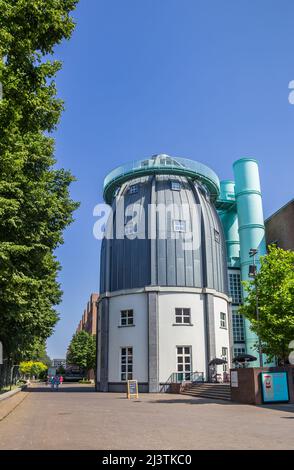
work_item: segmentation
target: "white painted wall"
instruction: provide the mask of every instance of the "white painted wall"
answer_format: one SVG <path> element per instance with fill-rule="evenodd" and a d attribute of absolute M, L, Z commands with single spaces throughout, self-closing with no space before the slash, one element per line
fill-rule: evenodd
<path fill-rule="evenodd" d="M 159 296 L 159 382 L 166 382 L 170 375 L 177 370 L 177 355 L 176 346 L 192 346 L 192 371 L 205 372 L 205 352 L 204 329 L 203 301 L 200 294 L 186 293 L 167 293 L 161 292 Z M 191 319 L 193 326 L 184 326 L 180 325 L 174 326 L 175 322 L 175 308 L 191 308 Z"/>
<path fill-rule="evenodd" d="M 131 294 L 118 296 L 110 298 L 109 305 L 109 382 L 120 382 L 120 357 L 121 347 L 128 346 L 133 346 L 133 378 L 141 382 L 148 382 L 148 324 L 147 301 L 147 294 L 141 293 L 139 294 Z M 131 327 L 119 327 L 120 323 L 120 311 L 127 309 L 134 309 L 134 322 L 135 326 Z"/>
<path fill-rule="evenodd" d="M 214 297 L 214 307 L 215 329 L 216 353 L 217 358 L 222 358 L 222 347 L 226 347 L 228 350 L 228 371 L 230 364 L 230 352 L 229 331 L 228 306 L 227 301 L 223 299 L 218 297 Z M 220 327 L 220 312 L 226 313 L 226 321 L 227 327 L 228 328 L 224 329 Z M 223 373 L 223 366 L 217 366 L 217 373 Z"/>

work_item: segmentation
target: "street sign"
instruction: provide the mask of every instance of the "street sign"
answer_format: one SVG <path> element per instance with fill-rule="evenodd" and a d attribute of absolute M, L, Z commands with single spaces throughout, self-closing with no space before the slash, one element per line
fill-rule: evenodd
<path fill-rule="evenodd" d="M 138 384 L 137 380 L 128 380 L 127 385 L 127 398 L 129 399 L 134 398 L 138 398 Z"/>

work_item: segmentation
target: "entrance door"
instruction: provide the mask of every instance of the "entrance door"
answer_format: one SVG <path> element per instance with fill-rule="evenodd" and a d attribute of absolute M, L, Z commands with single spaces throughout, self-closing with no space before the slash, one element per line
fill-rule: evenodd
<path fill-rule="evenodd" d="M 189 380 L 191 379 L 192 367 L 192 346 L 177 346 L 177 380 L 180 382 L 184 380 Z"/>

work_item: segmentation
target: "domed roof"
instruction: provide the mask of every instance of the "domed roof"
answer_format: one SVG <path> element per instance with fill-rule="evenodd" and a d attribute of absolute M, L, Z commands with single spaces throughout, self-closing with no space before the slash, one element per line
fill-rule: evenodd
<path fill-rule="evenodd" d="M 212 200 L 216 200 L 220 192 L 220 184 L 219 179 L 215 172 L 205 165 L 196 161 L 184 158 L 174 157 L 164 154 L 159 154 L 146 159 L 138 160 L 127 163 L 115 169 L 107 175 L 104 181 L 104 199 L 109 205 L 112 201 L 118 186 L 135 177 L 157 174 L 182 175 L 201 182 L 206 187 L 210 194 Z"/>

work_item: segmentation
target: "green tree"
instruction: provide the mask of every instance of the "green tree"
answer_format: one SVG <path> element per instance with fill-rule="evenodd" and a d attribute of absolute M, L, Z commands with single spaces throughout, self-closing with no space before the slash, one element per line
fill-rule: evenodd
<path fill-rule="evenodd" d="M 14 361 L 29 356 L 37 343 L 43 343 L 51 335 L 58 318 L 55 306 L 60 302 L 62 293 L 56 278 L 61 267 L 54 254 L 56 248 L 63 243 L 62 231 L 73 221 L 72 215 L 77 206 L 69 197 L 69 187 L 74 178 L 69 172 L 55 167 L 54 140 L 49 134 L 57 127 L 64 103 L 58 98 L 54 79 L 61 66 L 60 62 L 48 58 L 54 51 L 54 47 L 64 39 L 69 39 L 74 28 L 74 23 L 71 14 L 77 4 L 77 0 L 0 0 L 0 59 L 0 80 L 2 84 L 3 94 L 0 104 L 0 307 L 0 339 L 3 343 L 6 356 L 13 356 Z"/>
<path fill-rule="evenodd" d="M 67 364 L 77 365 L 88 372 L 93 369 L 95 373 L 96 365 L 96 337 L 91 335 L 85 331 L 79 331 L 74 334 L 70 343 L 67 354 Z"/>
<path fill-rule="evenodd" d="M 273 245 L 269 247 L 268 254 L 262 257 L 260 271 L 258 272 L 254 281 L 244 283 L 248 294 L 243 305 L 239 311 L 250 320 L 252 330 L 260 337 L 263 352 L 267 354 L 270 359 L 276 357 L 280 363 L 287 363 L 290 352 L 289 344 L 294 338 L 294 251 L 286 251 Z M 257 322 L 256 315 L 256 291 L 258 294 L 259 316 L 259 322 Z"/>
<path fill-rule="evenodd" d="M 19 369 L 21 373 L 27 377 L 31 377 L 33 376 L 38 377 L 48 369 L 47 365 L 41 362 L 35 361 L 24 361 L 20 363 L 20 367 Z"/>

